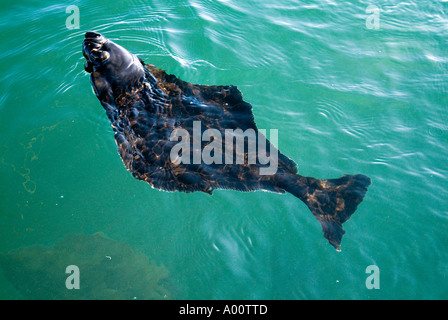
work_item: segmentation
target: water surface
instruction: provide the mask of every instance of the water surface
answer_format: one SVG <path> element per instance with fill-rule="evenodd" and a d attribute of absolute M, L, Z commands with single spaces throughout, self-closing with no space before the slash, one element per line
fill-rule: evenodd
<path fill-rule="evenodd" d="M 0 251 L 4 252 L 37 244 L 51 246 L 67 235 L 103 233 L 112 239 L 126 243 L 167 268 L 178 299 L 448 299 L 448 193 L 448 112 L 447 1 L 338 1 L 314 0 L 306 3 L 287 0 L 264 1 L 204 0 L 174 1 L 75 1 L 69 3 L 25 1 L 1 3 L 0 43 Z M 125 169 L 117 153 L 112 130 L 104 111 L 92 92 L 88 76 L 84 71 L 81 44 L 85 31 L 98 31 L 137 54 L 145 61 L 192 83 L 236 85 L 251 104 L 258 128 L 279 130 L 279 149 L 298 163 L 299 174 L 321 178 L 335 178 L 345 174 L 362 173 L 371 177 L 372 183 L 364 201 L 346 225 L 341 254 L 337 253 L 322 236 L 321 227 L 304 204 L 293 196 L 258 192 L 215 191 L 214 195 L 160 192 L 135 179 Z M 0 270 L 0 299 L 27 299 Z M 368 290 L 366 268 L 371 265 L 379 266 L 380 289 Z M 77 5 L 80 15 L 79 29 L 67 29 L 67 5 Z M 379 29 L 368 29 L 366 8 L 375 4 L 379 10 Z"/>

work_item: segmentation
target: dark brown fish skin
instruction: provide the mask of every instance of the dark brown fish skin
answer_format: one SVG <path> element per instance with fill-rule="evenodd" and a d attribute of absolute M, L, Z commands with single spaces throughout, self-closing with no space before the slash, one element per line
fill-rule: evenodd
<path fill-rule="evenodd" d="M 230 189 L 242 191 L 264 190 L 280 193 L 289 192 L 303 201 L 321 224 L 324 237 L 339 251 L 343 234 L 342 223 L 348 220 L 362 201 L 370 183 L 370 178 L 363 175 L 345 175 L 341 178 L 324 180 L 297 175 L 297 165 L 268 142 L 266 155 L 274 151 L 278 151 L 278 169 L 274 175 L 260 175 L 260 168 L 268 166 L 259 163 L 229 164 L 175 164 L 170 157 L 171 148 L 179 142 L 169 140 L 174 129 L 186 129 L 193 140 L 193 121 L 200 121 L 202 132 L 208 129 L 218 129 L 224 138 L 225 129 L 253 129 L 258 132 L 254 119 L 251 105 L 243 100 L 241 93 L 235 86 L 206 86 L 187 83 L 151 65 L 146 65 L 138 58 L 125 49 L 96 32 L 87 32 L 83 44 L 83 53 L 86 59 L 85 70 L 91 74 L 91 82 L 95 92 L 112 124 L 119 153 L 125 165 L 135 178 L 146 181 L 153 187 L 161 190 L 190 192 L 199 191 L 211 194 L 216 189 Z M 201 149 L 208 143 L 202 142 Z M 246 148 L 244 156 L 248 157 Z M 233 155 L 237 152 L 234 146 Z"/>

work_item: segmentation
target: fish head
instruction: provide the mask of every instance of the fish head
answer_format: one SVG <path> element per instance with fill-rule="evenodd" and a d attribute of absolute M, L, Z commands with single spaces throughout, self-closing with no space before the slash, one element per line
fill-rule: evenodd
<path fill-rule="evenodd" d="M 82 51 L 86 61 L 84 66 L 86 71 L 91 75 L 91 83 L 95 93 L 100 101 L 110 103 L 111 96 L 116 96 L 139 83 L 141 83 L 145 76 L 145 71 L 143 63 L 138 57 L 119 45 L 97 32 L 87 32 L 83 41 Z"/>

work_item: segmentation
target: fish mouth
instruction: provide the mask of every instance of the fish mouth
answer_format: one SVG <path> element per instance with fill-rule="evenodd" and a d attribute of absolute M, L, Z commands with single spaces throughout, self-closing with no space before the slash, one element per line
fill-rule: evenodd
<path fill-rule="evenodd" d="M 86 71 L 90 73 L 94 71 L 95 67 L 99 66 L 110 58 L 110 54 L 103 45 L 107 43 L 108 39 L 99 33 L 90 31 L 86 32 L 84 41 L 83 42 L 83 54 L 86 59 L 85 65 L 84 66 Z"/>

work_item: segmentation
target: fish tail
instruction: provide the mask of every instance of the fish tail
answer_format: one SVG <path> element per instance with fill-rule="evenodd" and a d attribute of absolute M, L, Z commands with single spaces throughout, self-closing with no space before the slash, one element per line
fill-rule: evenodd
<path fill-rule="evenodd" d="M 340 252 L 340 246 L 342 238 L 345 232 L 342 227 L 342 224 L 347 221 L 357 208 L 362 201 L 369 185 L 371 182 L 370 178 L 364 175 L 359 174 L 357 175 L 345 175 L 340 178 L 324 180 L 298 176 L 298 182 L 295 186 L 289 187 L 286 191 L 290 192 L 305 202 L 305 203 L 320 223 L 322 227 L 323 235 L 336 250 Z"/>

